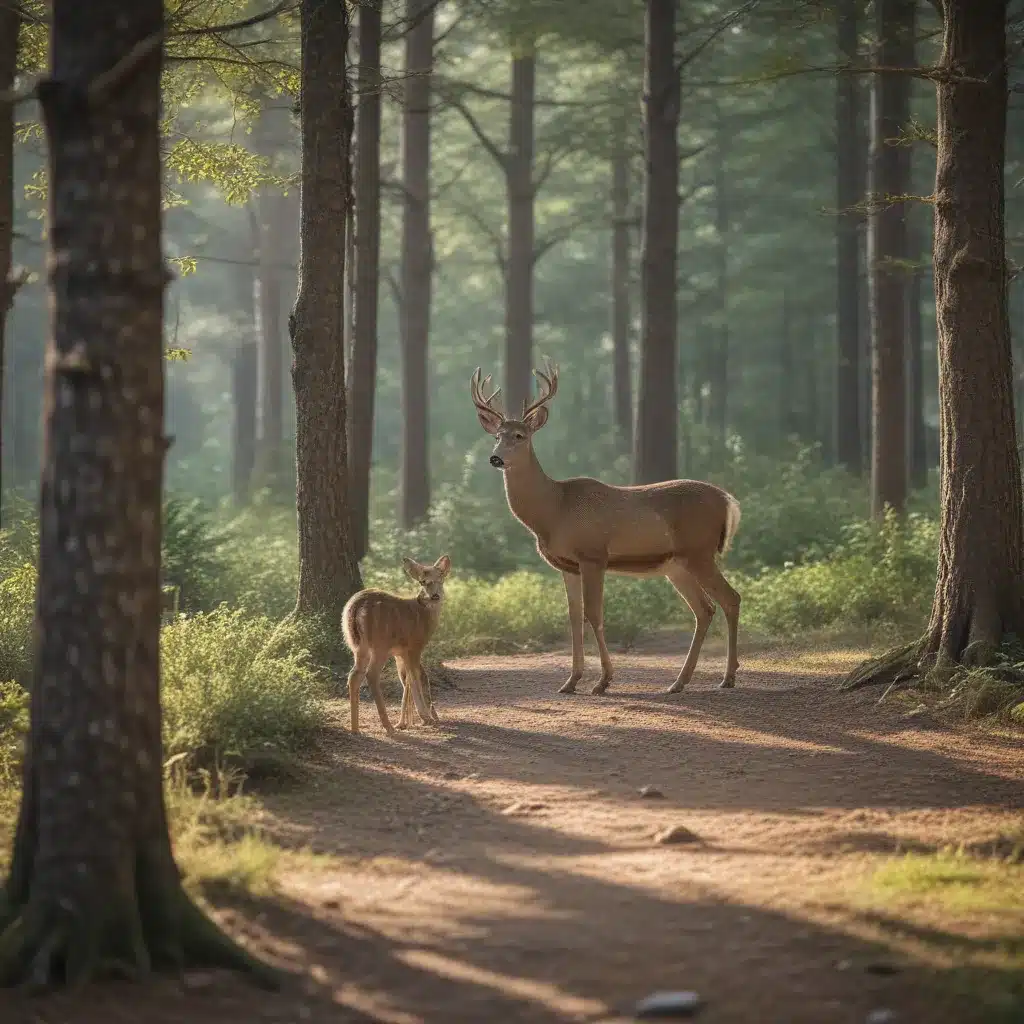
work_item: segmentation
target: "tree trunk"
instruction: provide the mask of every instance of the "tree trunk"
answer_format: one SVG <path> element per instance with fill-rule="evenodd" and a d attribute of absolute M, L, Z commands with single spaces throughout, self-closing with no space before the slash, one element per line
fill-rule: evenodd
<path fill-rule="evenodd" d="M 531 42 L 525 52 L 513 51 L 509 136 L 509 148 L 505 158 L 508 198 L 508 246 L 506 292 L 506 310 L 505 395 L 509 414 L 515 416 L 532 394 L 533 270 L 535 256 L 534 207 L 535 189 L 533 179 L 534 137 L 535 59 Z"/>
<path fill-rule="evenodd" d="M 909 231 L 911 258 L 915 261 L 908 280 L 907 299 L 908 383 L 909 394 L 908 399 L 909 479 L 910 487 L 917 490 L 924 488 L 928 482 L 928 463 L 926 431 L 924 416 L 924 345 L 922 315 L 922 288 L 924 272 L 922 265 L 923 249 L 918 231 L 911 224 Z"/>
<path fill-rule="evenodd" d="M 779 337 L 779 420 L 780 431 L 783 441 L 787 442 L 794 436 L 799 434 L 799 419 L 795 405 L 795 391 L 793 386 L 795 369 L 794 354 L 792 301 L 788 290 L 784 290 L 782 298 L 781 323 Z"/>
<path fill-rule="evenodd" d="M 942 66 L 985 85 L 953 79 L 938 84 L 938 137 L 933 255 L 938 323 L 941 473 L 941 533 L 936 590 L 926 650 L 960 662 L 970 644 L 980 643 L 979 656 L 1010 635 L 1024 636 L 1024 548 L 1020 459 L 1016 446 L 1004 228 L 1004 168 L 1007 103 L 1006 44 L 1006 0 L 946 0 Z"/>
<path fill-rule="evenodd" d="M 403 441 L 401 459 L 400 517 L 403 528 L 410 529 L 427 516 L 430 500 L 429 439 L 429 368 L 428 361 L 433 263 L 430 217 L 430 114 L 435 0 L 407 0 L 407 17 L 412 26 L 406 37 L 406 78 L 404 84 L 403 135 L 404 187 L 401 287 Z"/>
<path fill-rule="evenodd" d="M 14 218 L 14 135 L 15 116 L 13 104 L 3 104 L 0 108 L 0 451 L 4 450 L 2 432 L 6 326 L 17 288 L 12 278 L 12 261 Z M 20 18 L 17 8 L 0 6 L 0 93 L 12 89 L 16 75 Z M 0 500 L 3 492 L 2 481 L 0 476 Z"/>
<path fill-rule="evenodd" d="M 673 479 L 677 472 L 677 279 L 678 191 L 679 157 L 677 136 L 679 115 L 680 87 L 674 52 L 676 0 L 647 0 L 645 31 L 645 110 L 646 169 L 643 230 L 641 359 L 634 461 L 635 482 L 642 483 Z"/>
<path fill-rule="evenodd" d="M 163 295 L 167 277 L 161 246 L 160 87 L 163 6 L 162 1 L 54 0 L 51 25 L 52 77 L 38 86 L 48 139 L 50 261 L 53 334 L 47 345 L 46 402 L 37 614 L 38 654 L 20 815 L 0 922 L 0 982 L 77 983 L 110 971 L 138 975 L 191 962 L 245 967 L 269 982 L 273 975 L 232 944 L 185 895 L 172 854 L 163 795 L 159 663 L 161 492 L 166 440 L 163 433 Z"/>
<path fill-rule="evenodd" d="M 728 239 L 730 216 L 726 166 L 728 130 L 720 111 L 714 159 L 715 218 L 716 224 L 715 272 L 716 276 L 715 290 L 717 329 L 713 332 L 714 342 L 711 348 L 708 370 L 709 395 L 708 416 L 715 462 L 719 464 L 723 461 L 727 436 L 729 345 L 728 300 Z"/>
<path fill-rule="evenodd" d="M 864 195 L 864 166 L 861 127 L 860 94 L 856 75 L 839 73 L 836 77 L 836 174 L 837 196 L 836 232 L 837 260 L 837 348 L 835 426 L 837 462 L 858 476 L 864 469 L 861 417 L 860 229 L 863 218 L 857 207 Z M 839 11 L 837 42 L 840 60 L 851 65 L 858 64 L 858 0 L 842 0 Z"/>
<path fill-rule="evenodd" d="M 355 197 L 356 253 L 355 317 L 352 356 L 348 385 L 352 544 L 357 561 L 366 556 L 369 543 L 369 493 L 373 443 L 374 403 L 377 373 L 380 230 L 381 39 L 382 21 L 379 0 L 363 0 L 359 6 L 359 54 Z"/>
<path fill-rule="evenodd" d="M 630 158 L 627 133 L 628 121 L 623 117 L 616 122 L 612 170 L 612 185 L 611 192 L 612 214 L 611 320 L 613 351 L 613 398 L 615 421 L 620 440 L 627 451 L 632 451 L 632 430 L 633 424 L 630 337 L 631 216 L 630 201 Z"/>
<path fill-rule="evenodd" d="M 257 337 L 257 303 L 255 267 L 248 263 L 240 263 L 236 268 L 237 300 L 242 312 L 241 337 L 232 355 L 231 368 L 233 411 L 232 476 L 232 495 L 234 503 L 241 508 L 250 499 L 257 456 L 257 436 L 259 389 L 259 365 L 260 355 Z"/>
<path fill-rule="evenodd" d="M 906 383 L 906 295 L 908 279 L 905 263 L 907 258 L 906 203 L 898 199 L 911 191 L 909 148 L 895 144 L 910 119 L 910 79 L 906 74 L 874 74 L 871 128 L 871 209 L 869 217 L 869 274 L 871 301 L 873 394 L 872 514 L 881 517 L 887 505 L 900 512 L 905 508 L 907 492 Z M 914 63 L 915 0 L 876 0 L 876 15 L 879 40 L 877 63 L 884 67 L 911 67 Z"/>
<path fill-rule="evenodd" d="M 293 378 L 296 406 L 296 449 L 297 503 L 300 568 L 295 616 L 322 616 L 336 624 L 346 601 L 362 585 L 351 541 L 347 455 L 344 356 L 345 224 L 350 195 L 352 108 L 347 79 L 348 6 L 328 0 L 303 0 L 301 11 L 302 64 L 301 77 L 301 139 L 302 155 L 299 289 L 289 326 L 294 356 Z"/>

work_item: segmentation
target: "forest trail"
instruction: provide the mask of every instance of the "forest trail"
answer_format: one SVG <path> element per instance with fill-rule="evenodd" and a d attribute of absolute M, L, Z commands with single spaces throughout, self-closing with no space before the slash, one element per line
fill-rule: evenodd
<path fill-rule="evenodd" d="M 711 1024 L 863 1024 L 874 1010 L 891 1010 L 893 1024 L 939 1024 L 996 1019 L 933 981 L 968 948 L 981 958 L 1024 935 L 1023 906 L 984 909 L 936 900 L 891 908 L 867 879 L 896 850 L 930 851 L 950 842 L 985 845 L 1022 829 L 1024 754 L 1012 738 L 946 729 L 926 716 L 907 718 L 905 708 L 876 706 L 877 691 L 837 694 L 834 682 L 846 664 L 820 655 L 746 655 L 735 691 L 717 690 L 723 661 L 706 655 L 691 686 L 678 696 L 664 694 L 683 657 L 686 637 L 661 637 L 616 658 L 616 681 L 603 699 L 587 693 L 598 668 L 593 658 L 580 695 L 557 695 L 569 667 L 568 652 L 453 662 L 455 688 L 434 689 L 442 728 L 415 727 L 391 741 L 384 736 L 371 702 L 364 697 L 362 737 L 347 734 L 347 701 L 337 702 L 338 726 L 313 786 L 267 797 L 269 834 L 290 846 L 308 845 L 331 858 L 298 857 L 269 897 L 232 903 L 218 915 L 265 955 L 305 969 L 306 979 L 280 995 L 256 994 L 234 979 L 209 974 L 148 994 L 100 995 L 88 1011 L 63 999 L 14 1006 L 16 1023 L 114 1022 L 371 1021 L 393 1024 L 543 1024 L 608 1021 L 655 989 L 693 989 L 706 1001 L 698 1020 Z M 958 975 L 973 984 L 1002 972 L 992 958 Z M 655 837 L 677 824 L 691 831 L 690 842 L 662 845 Z M 663 795 L 642 797 L 646 785 Z"/>

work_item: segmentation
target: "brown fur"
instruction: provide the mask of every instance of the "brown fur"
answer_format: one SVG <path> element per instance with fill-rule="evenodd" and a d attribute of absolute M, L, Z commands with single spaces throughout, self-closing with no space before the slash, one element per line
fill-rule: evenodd
<path fill-rule="evenodd" d="M 403 566 L 408 575 L 420 584 L 420 592 L 415 597 L 403 597 L 378 589 L 367 589 L 353 595 L 342 612 L 342 629 L 345 641 L 354 654 L 354 664 L 348 679 L 352 732 L 359 732 L 358 704 L 361 682 L 365 678 L 377 707 L 382 725 L 389 734 L 393 733 L 380 686 L 380 673 L 390 657 L 394 657 L 403 688 L 403 695 L 399 728 L 407 728 L 413 702 L 423 724 L 437 724 L 439 720 L 431 699 L 429 680 L 422 664 L 422 654 L 437 626 L 443 601 L 443 586 L 451 568 L 450 558 L 444 554 L 434 565 L 424 565 L 408 558 L 403 559 Z"/>
<path fill-rule="evenodd" d="M 665 575 L 694 613 L 696 626 L 687 657 L 670 692 L 679 691 L 691 678 L 717 603 L 723 608 L 728 624 L 729 645 L 723 687 L 732 687 L 738 667 L 737 638 L 740 597 L 721 573 L 716 557 L 727 551 L 740 523 L 740 505 L 732 495 L 710 483 L 692 480 L 676 480 L 636 486 L 614 486 L 592 478 L 553 479 L 544 472 L 533 449 L 532 437 L 548 421 L 548 403 L 557 391 L 557 369 L 549 365 L 546 373 L 535 371 L 542 388 L 539 398 L 524 408 L 520 419 L 509 418 L 493 405 L 499 391 L 484 395 L 490 378 L 482 379 L 477 368 L 470 387 L 481 427 L 496 438 L 491 462 L 503 471 L 507 499 L 512 514 L 535 535 L 541 557 L 564 575 L 573 644 L 573 669 L 561 692 L 573 692 L 584 670 L 583 621 L 591 623 L 599 649 L 603 674 L 592 693 L 604 693 L 612 678 L 611 658 L 603 635 L 603 578 L 608 571 L 640 576 Z"/>

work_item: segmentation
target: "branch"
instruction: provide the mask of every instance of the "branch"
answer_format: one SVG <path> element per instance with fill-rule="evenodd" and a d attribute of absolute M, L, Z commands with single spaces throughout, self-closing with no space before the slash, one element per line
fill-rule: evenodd
<path fill-rule="evenodd" d="M 503 172 L 507 172 L 508 162 L 507 154 L 496 145 L 483 130 L 478 121 L 460 100 L 454 99 L 450 101 L 452 107 L 461 114 L 480 143 L 499 166 Z"/>
<path fill-rule="evenodd" d="M 552 230 L 544 237 L 535 243 L 532 258 L 532 263 L 535 268 L 540 260 L 558 245 L 566 241 L 580 228 L 590 223 L 590 216 L 580 215 L 579 217 L 571 219 L 559 227 Z"/>
<path fill-rule="evenodd" d="M 274 18 L 280 14 L 299 9 L 299 3 L 294 0 L 282 0 L 278 4 L 264 12 L 233 22 L 219 25 L 179 29 L 168 32 L 171 37 L 189 36 L 216 35 L 252 27 Z"/>
<path fill-rule="evenodd" d="M 490 241 L 494 250 L 495 258 L 504 277 L 507 273 L 507 264 L 504 249 L 504 240 L 500 234 L 491 227 L 482 216 L 473 209 L 459 204 L 454 206 L 455 210 L 473 222 L 476 226 Z"/>
<path fill-rule="evenodd" d="M 483 98 L 512 103 L 512 96 L 507 93 L 459 80 L 451 79 L 446 76 L 435 73 L 435 78 L 440 87 L 439 91 L 444 95 L 456 95 L 467 93 Z M 533 101 L 535 107 L 560 108 L 578 108 L 593 109 L 594 103 L 590 101 L 557 100 L 553 99 L 537 98 Z"/>
<path fill-rule="evenodd" d="M 745 0 L 747 1 L 734 11 L 729 13 L 714 26 L 705 39 L 699 43 L 688 53 L 682 56 L 675 69 L 676 76 L 681 80 L 683 69 L 695 61 L 726 31 L 747 14 L 759 5 L 760 0 Z"/>

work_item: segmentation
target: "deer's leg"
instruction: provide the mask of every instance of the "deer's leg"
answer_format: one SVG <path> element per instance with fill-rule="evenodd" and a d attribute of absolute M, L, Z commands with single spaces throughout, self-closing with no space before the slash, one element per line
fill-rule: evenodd
<path fill-rule="evenodd" d="M 569 678 L 559 689 L 560 693 L 574 693 L 578 682 L 583 676 L 585 664 L 584 641 L 583 587 L 581 575 L 562 571 L 563 579 L 566 593 L 572 644 L 572 670 Z"/>
<path fill-rule="evenodd" d="M 600 695 L 606 691 L 612 679 L 612 664 L 605 639 L 603 619 L 603 591 L 605 568 L 603 564 L 580 560 L 580 565 L 583 596 L 583 608 L 584 616 L 591 626 L 598 646 L 602 670 L 600 679 L 591 690 L 592 695 Z"/>
<path fill-rule="evenodd" d="M 409 670 L 412 695 L 421 723 L 426 724 L 431 722 L 430 705 L 426 693 L 427 682 L 426 675 L 421 662 L 418 658 L 410 662 Z"/>
<path fill-rule="evenodd" d="M 408 728 L 412 704 L 411 687 L 408 664 L 404 659 L 396 657 L 396 666 L 403 689 L 400 718 L 397 728 L 403 730 Z"/>
<path fill-rule="evenodd" d="M 697 664 L 700 652 L 715 611 L 715 604 L 705 593 L 697 579 L 679 562 L 673 561 L 664 573 L 695 617 L 695 626 L 689 649 L 684 663 L 675 681 L 668 690 L 669 693 L 677 693 L 689 683 Z"/>
<path fill-rule="evenodd" d="M 419 666 L 425 700 L 429 715 L 429 721 L 433 724 L 441 724 L 432 698 L 432 690 L 429 676 L 421 660 Z"/>
<path fill-rule="evenodd" d="M 373 655 L 366 671 L 367 682 L 376 704 L 381 723 L 387 733 L 393 736 L 394 730 L 389 719 L 380 683 L 380 676 L 386 660 Z"/>
<path fill-rule="evenodd" d="M 741 599 L 739 594 L 728 582 L 713 559 L 697 562 L 690 562 L 687 567 L 697 579 L 705 592 L 721 606 L 727 621 L 728 631 L 727 664 L 720 688 L 732 688 L 735 684 L 735 678 L 738 667 L 738 623 Z"/>
<path fill-rule="evenodd" d="M 350 701 L 350 728 L 353 733 L 359 733 L 359 706 L 360 688 L 363 680 L 366 676 L 366 670 L 369 663 L 369 655 L 358 649 L 354 655 L 354 664 L 348 676 L 348 685 Z"/>

